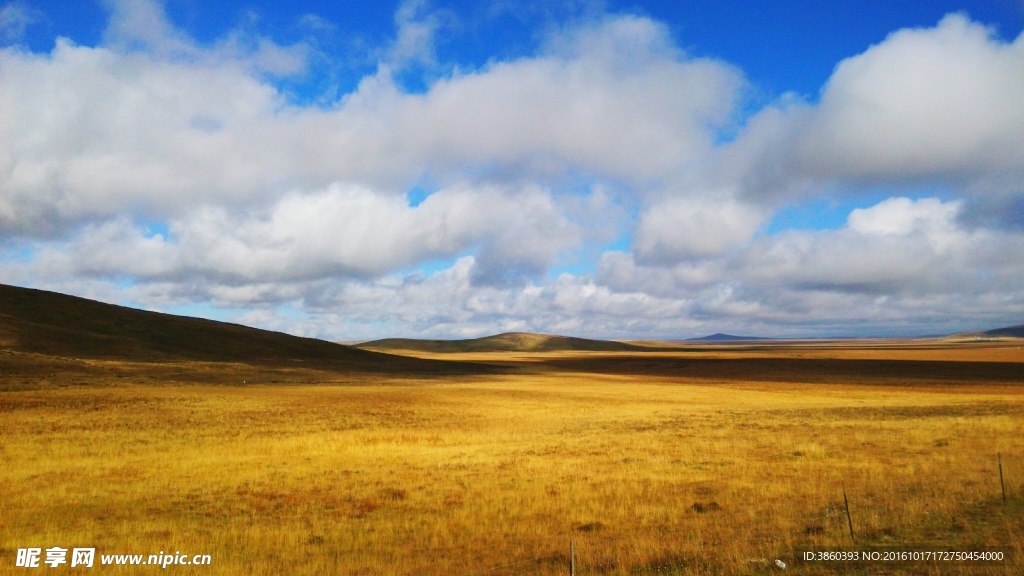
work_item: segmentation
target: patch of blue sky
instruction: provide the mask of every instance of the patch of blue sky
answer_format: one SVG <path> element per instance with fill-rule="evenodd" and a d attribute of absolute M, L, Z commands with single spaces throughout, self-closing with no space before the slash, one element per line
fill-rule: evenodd
<path fill-rule="evenodd" d="M 69 39 L 80 45 L 96 46 L 100 43 L 107 21 L 107 12 L 100 2 L 70 2 L 66 0 L 34 0 L 29 3 L 22 3 L 30 8 L 30 20 L 21 37 L 10 39 L 11 43 L 34 53 L 48 53 L 53 50 L 56 38 L 61 37 Z"/>
<path fill-rule="evenodd" d="M 938 198 L 944 201 L 952 199 L 951 192 L 943 189 L 928 188 L 908 190 L 881 189 L 859 194 L 833 198 L 823 198 L 787 205 L 777 211 L 769 223 L 763 229 L 764 235 L 773 235 L 792 230 L 811 231 L 819 231 L 837 229 L 845 226 L 850 213 L 857 209 L 869 208 L 889 198 L 903 197 L 915 200 L 926 198 Z"/>
<path fill-rule="evenodd" d="M 410 189 L 406 194 L 407 202 L 409 206 L 414 208 L 419 206 L 433 191 L 428 188 L 421 185 L 417 185 Z"/>
<path fill-rule="evenodd" d="M 17 263 L 25 264 L 35 259 L 38 254 L 40 249 L 37 245 L 25 243 L 16 243 L 5 248 L 0 240 L 0 262 Z"/>
<path fill-rule="evenodd" d="M 423 4 L 413 17 L 438 23 L 432 47 L 436 62 L 412 71 L 402 82 L 411 92 L 428 88 L 432 76 L 477 70 L 495 62 L 536 55 L 545 41 L 545 32 L 607 14 L 636 14 L 653 18 L 669 27 L 675 44 L 690 56 L 715 58 L 736 65 L 753 84 L 773 96 L 792 91 L 813 102 L 838 62 L 884 40 L 894 29 L 933 26 L 946 14 L 960 11 L 981 22 L 996 26 L 996 33 L 1004 39 L 1014 39 L 1024 28 L 1024 11 L 1016 0 L 939 0 L 894 3 L 889 0 L 870 0 L 810 3 L 800 0 L 751 3 L 747 0 L 696 0 L 688 2 L 636 1 L 537 3 L 439 0 Z M 302 43 L 311 49 L 310 73 L 303 79 L 282 80 L 289 94 L 301 100 L 314 100 L 329 92 L 348 93 L 387 56 L 388 46 L 397 36 L 396 12 L 401 2 L 324 2 L 320 0 L 292 0 L 286 3 L 232 0 L 201 2 L 189 1 L 161 2 L 171 23 L 203 46 L 214 47 L 230 34 L 269 39 L 284 46 Z M 50 52 L 57 36 L 66 37 L 81 45 L 101 46 L 108 15 L 108 3 L 84 0 L 33 0 L 28 3 L 36 15 L 17 42 L 34 52 Z"/>
<path fill-rule="evenodd" d="M 356 91 L 360 82 L 368 76 L 374 73 L 374 67 L 362 66 L 352 68 L 345 64 L 321 59 L 310 61 L 307 72 L 292 76 L 263 78 L 263 81 L 273 86 L 283 97 L 287 105 L 298 108 L 318 108 L 323 110 L 335 108 L 343 101 L 344 97 Z"/>
<path fill-rule="evenodd" d="M 794 92 L 812 103 L 817 101 L 821 89 L 839 62 L 857 54 L 880 42 L 896 29 L 934 26 L 946 14 L 963 11 L 978 22 L 997 24 L 997 34 L 1008 39 L 1016 38 L 1024 27 L 1024 13 L 1019 2 L 982 0 L 937 0 L 893 3 L 888 0 L 868 0 L 829 2 L 807 2 L 803 0 L 778 0 L 771 2 L 750 2 L 746 0 L 696 0 L 691 2 L 639 2 L 641 12 L 668 24 L 678 44 L 691 55 L 717 58 L 738 66 L 750 82 L 768 94 L 778 95 Z M 628 9 L 628 3 L 612 2 L 612 9 Z"/>
<path fill-rule="evenodd" d="M 394 275 L 400 277 L 419 276 L 426 278 L 451 269 L 459 258 L 476 254 L 477 250 L 473 249 L 464 251 L 456 255 L 448 257 L 431 258 L 407 267 L 400 268 L 394 272 Z"/>
<path fill-rule="evenodd" d="M 767 235 L 773 235 L 791 230 L 810 231 L 817 231 L 841 228 L 845 225 L 849 214 L 854 209 L 867 207 L 878 202 L 866 202 L 862 199 L 840 201 L 829 199 L 821 199 L 785 206 L 776 213 L 763 232 Z"/>
<path fill-rule="evenodd" d="M 632 234 L 625 234 L 622 235 L 614 241 L 609 243 L 603 247 L 602 252 L 609 252 L 613 251 L 618 252 L 625 252 L 630 250 L 632 245 Z"/>
<path fill-rule="evenodd" d="M 712 141 L 715 146 L 724 146 L 734 141 L 742 134 L 748 123 L 756 114 L 772 103 L 772 99 L 762 92 L 752 88 L 740 95 L 736 109 L 729 119 L 718 125 L 712 127 Z"/>
<path fill-rule="evenodd" d="M 564 181 L 558 190 L 570 192 L 579 195 L 586 195 L 592 193 L 596 186 L 607 185 L 618 187 L 624 186 L 620 182 L 614 181 L 610 181 L 592 172 L 576 168 L 572 168 L 564 175 Z"/>
<path fill-rule="evenodd" d="M 337 105 L 344 96 L 355 91 L 362 80 L 376 71 L 378 66 L 387 55 L 386 47 L 395 37 L 395 12 L 399 2 L 350 3 L 295 0 L 287 3 L 249 2 L 228 1 L 215 3 L 169 2 L 165 6 L 170 21 L 203 46 L 214 47 L 228 34 L 242 33 L 239 37 L 248 38 L 254 49 L 256 42 L 266 38 L 283 47 L 296 46 L 306 56 L 306 69 L 302 72 L 284 75 L 266 75 L 265 79 L 279 91 L 290 105 L 302 107 L 329 107 Z M 398 82 L 405 90 L 412 91 L 424 83 L 414 75 L 399 74 Z"/>
<path fill-rule="evenodd" d="M 142 225 L 144 229 L 144 234 L 146 238 L 154 238 L 158 236 L 162 237 L 165 241 L 171 239 L 171 236 L 168 224 L 164 222 L 156 221 L 145 221 Z"/>
<path fill-rule="evenodd" d="M 613 240 L 605 242 L 589 243 L 562 256 L 558 263 L 548 269 L 546 276 L 550 279 L 555 279 L 563 274 L 569 274 L 575 276 L 586 276 L 591 275 L 595 272 L 598 261 L 603 254 L 609 252 L 630 252 L 632 243 L 632 235 L 627 233 L 621 235 Z"/>
<path fill-rule="evenodd" d="M 440 272 L 450 269 L 458 258 L 454 257 L 452 258 L 446 258 L 432 259 L 421 263 L 415 267 L 415 271 L 419 272 L 426 276 L 431 276 Z"/>

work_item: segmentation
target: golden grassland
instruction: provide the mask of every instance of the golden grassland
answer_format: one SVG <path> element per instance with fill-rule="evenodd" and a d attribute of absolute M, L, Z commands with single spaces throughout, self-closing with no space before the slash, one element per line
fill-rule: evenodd
<path fill-rule="evenodd" d="M 13 565 L 18 547 L 96 547 L 98 554 L 175 552 L 212 555 L 211 566 L 166 568 L 179 574 L 344 574 L 373 575 L 568 574 L 569 541 L 575 541 L 578 574 L 765 574 L 774 558 L 786 559 L 789 573 L 818 574 L 821 570 L 792 563 L 794 547 L 851 545 L 842 493 L 847 492 L 857 545 L 1005 546 L 1017 555 L 1008 565 L 988 570 L 947 566 L 861 567 L 847 572 L 863 574 L 1021 574 L 1024 557 L 1024 365 L 1016 344 L 945 344 L 914 350 L 844 344 L 813 347 L 709 347 L 702 351 L 659 352 L 641 362 L 635 354 L 467 354 L 461 358 L 520 367 L 507 374 L 423 379 L 414 374 L 355 377 L 310 369 L 272 370 L 239 363 L 132 363 L 109 360 L 47 359 L 36 355 L 0 354 L 0 574 L 35 573 Z M 758 364 L 760 358 L 916 359 L 932 369 L 915 372 L 905 364 L 875 366 L 863 382 L 846 363 L 837 374 L 784 376 L 791 364 Z M 942 358 L 977 363 L 979 378 L 942 379 Z M 96 567 L 84 573 L 146 574 L 160 567 Z M 669 364 L 644 371 L 659 359 L 683 362 L 703 358 L 747 364 Z M 1001 500 L 997 453 L 1001 453 L 1008 501 Z M 623 370 L 603 370 L 619 360 L 636 362 Z M 43 566 L 46 574 L 84 570 Z"/>

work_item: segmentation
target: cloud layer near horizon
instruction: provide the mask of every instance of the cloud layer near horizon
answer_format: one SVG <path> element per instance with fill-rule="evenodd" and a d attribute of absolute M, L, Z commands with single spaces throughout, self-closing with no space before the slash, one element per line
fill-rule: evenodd
<path fill-rule="evenodd" d="M 152 0 L 109 0 L 110 18 L 102 46 L 80 46 L 62 38 L 43 55 L 12 46 L 0 50 L 0 280 L 163 309 L 200 305 L 228 309 L 236 320 L 304 334 L 350 339 L 391 335 L 468 336 L 512 329 L 613 337 L 673 337 L 725 330 L 780 335 L 933 332 L 1020 322 L 1024 310 L 1024 36 L 1008 42 L 964 15 L 951 14 L 931 28 L 902 30 L 838 64 L 815 102 L 788 93 L 750 112 L 751 87 L 735 65 L 684 53 L 663 25 L 644 16 L 607 14 L 557 29 L 528 57 L 429 75 L 424 90 L 408 90 L 398 78 L 409 67 L 437 65 L 431 41 L 440 21 L 420 6 L 402 5 L 393 45 L 382 48 L 377 70 L 338 100 L 299 103 L 280 87 L 282 80 L 312 74 L 313 44 L 282 45 L 249 31 L 227 31 L 219 41 L 202 45 L 173 26 Z M 822 229 L 779 229 L 771 224 L 787 209 L 818 201 L 855 206 L 839 226 Z"/>

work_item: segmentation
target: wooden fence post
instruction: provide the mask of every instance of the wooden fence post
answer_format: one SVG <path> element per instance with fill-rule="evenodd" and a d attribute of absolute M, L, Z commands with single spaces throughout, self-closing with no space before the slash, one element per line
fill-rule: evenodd
<path fill-rule="evenodd" d="M 1004 479 L 1002 463 L 1001 462 L 1001 453 L 997 453 L 999 469 L 1000 482 L 1002 493 L 1002 499 L 1005 505 L 1006 499 L 1006 495 Z"/>
<path fill-rule="evenodd" d="M 854 530 L 853 531 L 852 521 L 847 496 L 845 489 L 845 485 L 843 485 L 843 489 L 844 503 L 847 517 L 848 521 L 848 525 L 851 538 L 851 541 L 855 543 Z"/>
<path fill-rule="evenodd" d="M 570 572 L 570 576 L 575 576 L 575 554 L 574 541 L 570 539 L 570 562 L 569 566 Z"/>

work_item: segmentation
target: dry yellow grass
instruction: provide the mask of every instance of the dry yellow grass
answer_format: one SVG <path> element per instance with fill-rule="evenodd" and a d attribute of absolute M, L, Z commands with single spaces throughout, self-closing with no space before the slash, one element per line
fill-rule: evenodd
<path fill-rule="evenodd" d="M 166 568 L 181 574 L 362 574 L 470 575 L 495 566 L 548 556 L 484 574 L 566 574 L 569 540 L 576 541 L 579 574 L 762 574 L 769 570 L 760 559 L 786 558 L 799 545 L 849 546 L 842 492 L 845 484 L 859 544 L 1002 545 L 1014 549 L 1018 560 L 991 573 L 1021 573 L 1024 542 L 1024 395 L 1018 383 L 993 381 L 863 385 L 855 380 L 822 384 L 731 377 L 720 379 L 665 373 L 599 374 L 551 368 L 449 381 L 408 379 L 359 385 L 225 385 L 189 383 L 188 366 L 149 368 L 91 360 L 92 371 L 72 378 L 56 367 L 45 385 L 0 392 L 0 573 L 34 573 L 14 566 L 15 551 L 25 546 L 97 547 L 97 554 L 177 552 L 212 555 L 212 566 Z M 258 370 L 238 366 L 203 367 L 204 382 L 258 377 Z M 585 362 L 589 355 L 488 356 L 532 366 L 567 358 Z M 915 567 L 889 573 L 982 574 L 978 569 Z M 157 567 L 93 567 L 93 571 L 112 574 L 149 573 Z M 996 452 L 1002 453 L 1009 502 L 1001 502 Z M 165 375 L 144 386 L 133 382 L 133 372 Z M 303 374 L 301 379 L 343 381 L 344 377 Z M 814 573 L 790 562 L 792 573 Z"/>

